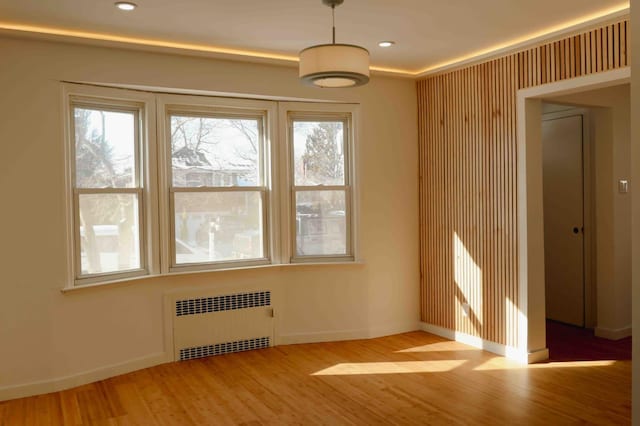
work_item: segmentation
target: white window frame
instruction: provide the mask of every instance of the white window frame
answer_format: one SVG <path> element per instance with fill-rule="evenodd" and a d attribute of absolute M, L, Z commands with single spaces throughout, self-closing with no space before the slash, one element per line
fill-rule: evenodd
<path fill-rule="evenodd" d="M 280 128 L 281 135 L 285 135 L 285 140 L 281 150 L 281 162 L 287 166 L 281 169 L 282 180 L 286 183 L 281 189 L 281 193 L 287 195 L 282 197 L 283 222 L 288 224 L 283 234 L 283 258 L 287 259 L 287 263 L 322 263 L 353 262 L 357 259 L 358 247 L 357 231 L 358 205 L 356 150 L 355 142 L 358 137 L 359 109 L 358 105 L 349 104 L 288 102 L 280 102 L 279 106 Z M 340 121 L 345 122 L 344 133 L 344 185 L 338 185 L 296 186 L 294 169 L 293 122 L 297 119 L 301 120 Z M 296 250 L 296 207 L 295 196 L 297 191 L 321 191 L 324 190 L 344 190 L 345 194 L 346 246 L 346 255 L 318 255 L 298 256 Z"/>
<path fill-rule="evenodd" d="M 359 214 L 358 171 L 356 145 L 359 141 L 359 105 L 338 103 L 288 102 L 207 96 L 179 95 L 70 83 L 61 83 L 62 100 L 65 177 L 65 216 L 66 224 L 67 278 L 64 283 L 64 290 L 113 283 L 152 276 L 300 263 L 352 263 L 358 259 L 358 220 Z M 169 114 L 175 112 L 183 114 L 198 113 L 210 116 L 262 116 L 264 134 L 261 163 L 263 181 L 256 187 L 217 187 L 211 191 L 260 191 L 263 199 L 264 258 L 258 259 L 192 263 L 175 265 L 172 193 L 186 191 L 190 188 L 172 188 L 170 126 Z M 295 256 L 295 200 L 293 162 L 292 117 L 319 120 L 345 120 L 345 185 L 338 188 L 345 190 L 347 238 L 347 255 Z M 75 187 L 75 142 L 73 109 L 75 104 L 108 110 L 137 110 L 137 160 L 140 188 L 96 189 L 85 190 Z M 80 193 L 138 193 L 140 235 L 140 269 L 80 276 L 79 206 L 77 201 Z M 317 186 L 314 190 L 332 190 L 334 186 Z"/>
<path fill-rule="evenodd" d="M 162 273 L 169 273 L 240 268 L 267 265 L 278 262 L 278 235 L 279 225 L 276 220 L 279 212 L 271 207 L 278 204 L 274 199 L 274 187 L 273 170 L 277 170 L 273 153 L 275 148 L 277 104 L 271 101 L 180 95 L 157 95 L 158 121 L 158 135 L 161 191 L 160 198 L 161 245 Z M 173 114 L 226 118 L 262 118 L 262 137 L 259 161 L 260 177 L 259 186 L 211 187 L 190 188 L 173 186 L 171 157 L 170 122 L 169 116 Z M 263 237 L 263 258 L 256 259 L 177 264 L 175 256 L 174 194 L 177 192 L 260 192 L 262 199 Z"/>
<path fill-rule="evenodd" d="M 97 87 L 65 83 L 62 87 L 63 110 L 65 119 L 64 131 L 65 151 L 65 184 L 66 192 L 65 215 L 67 223 L 67 269 L 69 278 L 65 284 L 66 288 L 98 283 L 120 281 L 156 273 L 158 261 L 153 249 L 157 242 L 157 215 L 153 207 L 157 192 L 155 188 L 155 166 L 156 162 L 152 144 L 146 142 L 155 136 L 155 129 L 149 126 L 149 117 L 155 117 L 155 108 L 152 95 L 120 89 Z M 75 154 L 75 126 L 74 107 L 83 107 L 109 111 L 133 112 L 136 117 L 135 130 L 136 180 L 137 186 L 130 188 L 77 188 L 75 172 L 76 161 Z M 85 274 L 81 274 L 80 244 L 79 197 L 83 194 L 137 194 L 138 204 L 140 267 L 132 270 Z"/>

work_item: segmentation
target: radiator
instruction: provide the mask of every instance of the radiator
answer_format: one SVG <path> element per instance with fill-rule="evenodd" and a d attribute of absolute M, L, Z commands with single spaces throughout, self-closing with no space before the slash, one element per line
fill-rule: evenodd
<path fill-rule="evenodd" d="M 273 311 L 271 303 L 271 291 L 262 291 L 183 298 L 175 297 L 173 324 L 174 360 L 185 360 L 269 347 L 273 345 L 274 336 Z"/>

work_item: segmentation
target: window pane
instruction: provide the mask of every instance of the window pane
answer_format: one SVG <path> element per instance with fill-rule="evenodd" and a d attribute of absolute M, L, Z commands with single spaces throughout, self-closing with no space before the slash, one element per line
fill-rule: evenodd
<path fill-rule="evenodd" d="M 346 232 L 345 191 L 301 191 L 296 193 L 296 255 L 301 256 L 326 255 L 347 255 Z"/>
<path fill-rule="evenodd" d="M 259 158 L 260 140 L 260 119 L 236 119 L 180 116 L 174 115 L 171 118 L 171 146 L 173 185 L 177 187 L 220 186 L 260 186 Z"/>
<path fill-rule="evenodd" d="M 76 186 L 80 188 L 101 188 L 105 187 L 124 188 L 136 187 L 135 152 L 135 112 L 115 112 L 75 107 L 74 112 L 76 175 Z"/>
<path fill-rule="evenodd" d="M 82 275 L 137 269 L 141 267 L 140 263 L 138 199 L 137 194 L 80 194 L 79 203 L 81 271 Z"/>
<path fill-rule="evenodd" d="M 263 226 L 261 194 L 257 192 L 237 192 L 181 193 L 174 193 L 175 217 L 175 247 L 177 264 L 223 261 L 264 258 L 263 241 Z"/>
<path fill-rule="evenodd" d="M 321 121 L 317 122 L 303 121 L 294 121 L 293 126 L 295 185 L 301 186 L 322 185 L 344 185 L 344 151 L 343 146 L 344 124 L 340 121 Z"/>

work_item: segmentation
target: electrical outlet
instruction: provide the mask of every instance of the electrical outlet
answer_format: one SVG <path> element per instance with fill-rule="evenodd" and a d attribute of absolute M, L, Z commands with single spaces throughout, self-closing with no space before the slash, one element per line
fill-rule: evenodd
<path fill-rule="evenodd" d="M 470 306 L 468 303 L 462 303 L 462 308 L 463 314 L 466 318 L 467 317 L 469 316 Z"/>

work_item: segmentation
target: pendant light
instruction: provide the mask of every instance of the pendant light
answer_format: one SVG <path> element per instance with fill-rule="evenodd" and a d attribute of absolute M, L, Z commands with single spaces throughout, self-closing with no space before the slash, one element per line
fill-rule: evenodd
<path fill-rule="evenodd" d="M 335 7 L 341 5 L 344 0 L 322 0 L 323 4 L 331 7 L 333 20 L 332 37 L 332 43 L 312 46 L 302 50 L 299 54 L 299 76 L 303 83 L 321 88 L 339 88 L 360 86 L 366 84 L 369 80 L 369 53 L 367 49 L 359 46 L 347 44 L 336 44 L 335 39 Z"/>

